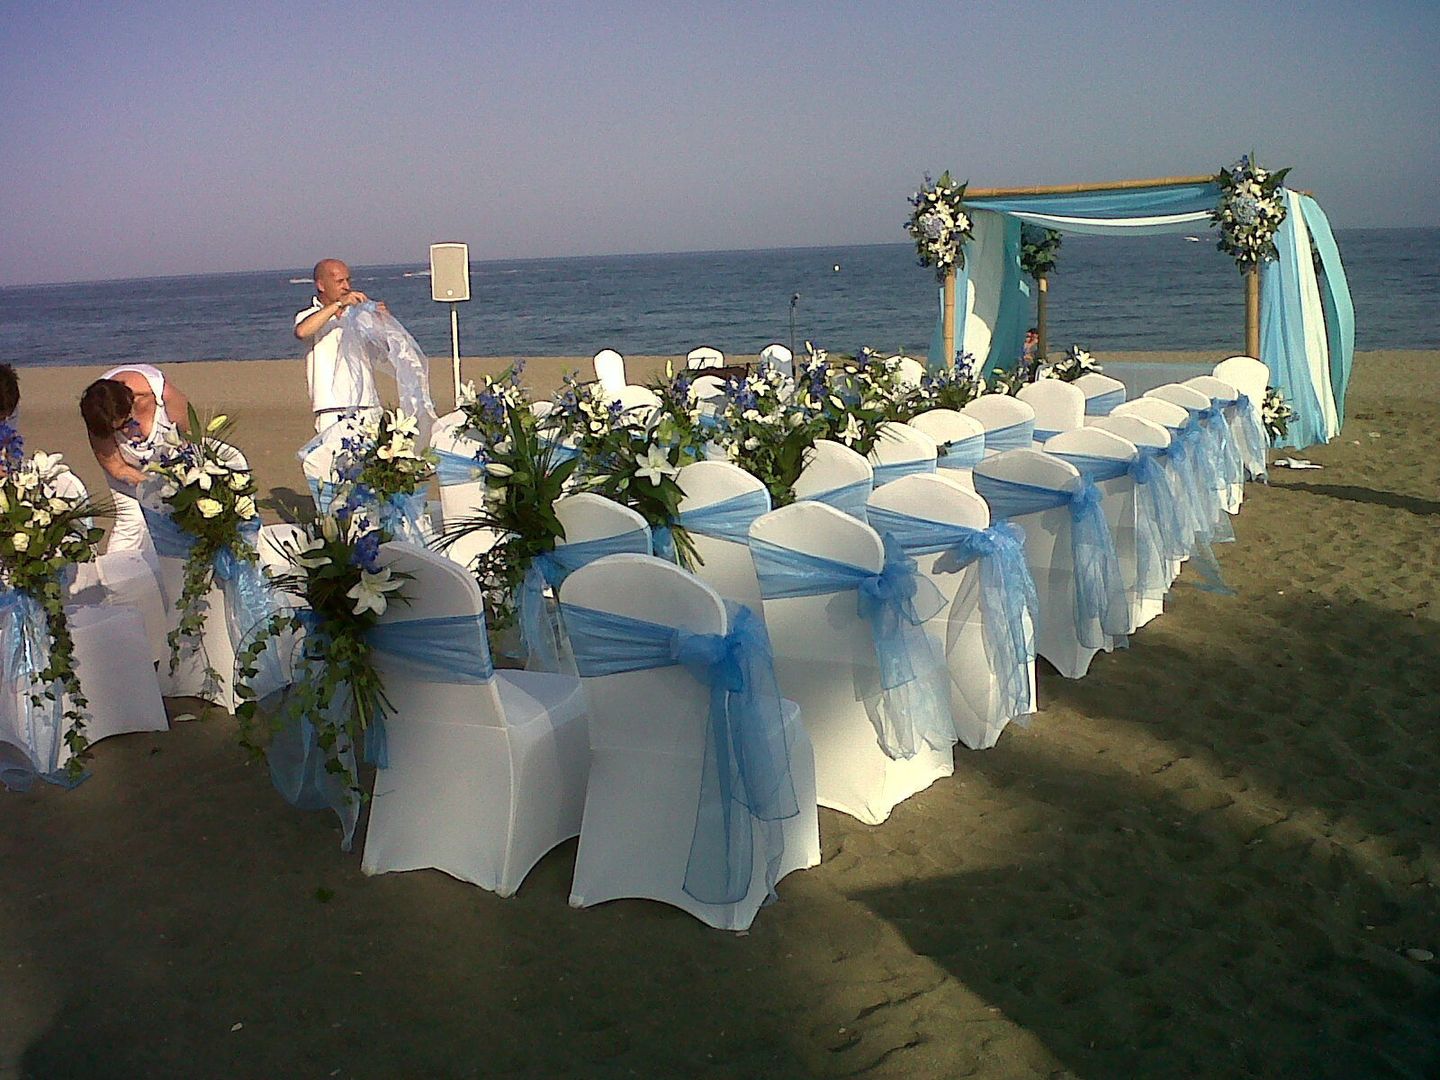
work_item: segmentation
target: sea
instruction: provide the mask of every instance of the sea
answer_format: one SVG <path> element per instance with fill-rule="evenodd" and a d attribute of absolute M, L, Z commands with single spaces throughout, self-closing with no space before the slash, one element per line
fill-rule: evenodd
<path fill-rule="evenodd" d="M 706 344 L 729 354 L 753 354 L 772 342 L 854 353 L 863 347 L 916 354 L 926 353 L 936 318 L 937 290 L 932 272 L 917 265 L 911 244 L 472 261 L 470 301 L 458 305 L 460 347 L 464 356 L 588 356 L 605 347 L 631 354 L 677 355 Z M 0 288 L 0 359 L 21 367 L 297 357 L 292 318 L 313 296 L 308 266 L 261 271 Z M 1049 293 L 1049 340 L 1052 353 L 1075 343 L 1091 351 L 1201 350 L 1224 355 L 1243 350 L 1243 284 L 1230 259 L 1215 249 L 1213 232 L 1118 239 L 1073 235 L 1065 238 Z M 1356 313 L 1356 344 L 1359 349 L 1440 349 L 1440 228 L 1337 230 Z M 450 305 L 431 300 L 428 263 L 352 267 L 353 287 L 384 301 L 429 355 L 450 355 Z"/>

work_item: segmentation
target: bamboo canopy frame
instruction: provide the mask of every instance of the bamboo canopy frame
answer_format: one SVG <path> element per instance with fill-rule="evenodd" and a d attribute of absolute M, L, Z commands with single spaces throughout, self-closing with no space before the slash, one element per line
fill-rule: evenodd
<path fill-rule="evenodd" d="M 1216 179 L 1213 175 L 1185 176 L 1121 180 L 1106 182 L 1023 187 L 966 189 L 966 199 L 1001 198 L 1082 193 L 1096 191 L 1135 190 L 1169 186 L 1210 183 Z M 1246 313 L 1245 337 L 1247 354 L 1260 359 L 1260 286 L 1258 268 L 1252 268 L 1245 273 Z M 947 292 L 944 337 L 947 361 L 955 355 L 953 301 L 955 284 L 953 270 L 946 281 Z M 1038 281 L 1039 297 L 1038 325 L 1040 352 L 1045 353 L 1047 335 L 1045 302 L 1048 298 L 1048 282 L 1043 275 Z M 1310 191 L 1300 191 L 1302 195 L 1311 196 Z"/>

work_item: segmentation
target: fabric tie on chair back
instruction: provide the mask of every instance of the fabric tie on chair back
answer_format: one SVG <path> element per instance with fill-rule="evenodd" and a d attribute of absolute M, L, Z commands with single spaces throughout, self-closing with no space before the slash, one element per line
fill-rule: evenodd
<path fill-rule="evenodd" d="M 1068 507 L 1071 518 L 1071 546 L 1075 575 L 1075 624 L 1078 642 L 1088 648 L 1103 649 L 1107 635 L 1117 647 L 1126 645 L 1129 626 L 1128 604 L 1112 534 L 1100 507 L 1100 493 L 1093 483 L 1082 477 L 1080 486 L 1072 490 L 1038 486 L 977 474 L 975 478 L 976 490 L 990 506 L 992 517 L 1006 519 L 1059 507 Z"/>
<path fill-rule="evenodd" d="M 431 447 L 437 459 L 436 466 L 436 475 L 438 484 L 443 487 L 475 482 L 482 480 L 485 475 L 483 465 L 477 455 L 466 455 L 448 450 Z"/>
<path fill-rule="evenodd" d="M 1239 449 L 1225 414 L 1227 406 L 1233 406 L 1233 402 L 1228 403 L 1221 401 L 1197 413 L 1213 445 L 1212 453 L 1219 466 L 1218 472 L 1225 487 L 1241 484 L 1244 479 L 1243 466 Z"/>
<path fill-rule="evenodd" d="M 1098 483 L 1128 475 L 1135 482 L 1136 504 L 1137 572 L 1136 588 L 1140 595 L 1155 599 L 1163 598 L 1169 590 L 1171 562 L 1187 555 L 1183 531 L 1165 473 L 1154 452 L 1160 448 L 1137 447 L 1137 456 L 1131 460 L 1075 453 L 1059 453 L 1054 455 L 1071 464 L 1090 482 Z"/>
<path fill-rule="evenodd" d="M 494 676 L 483 616 L 464 615 L 382 623 L 370 629 L 365 638 L 372 649 L 385 655 L 395 669 L 432 682 L 470 685 L 484 683 Z M 267 752 L 272 782 L 286 801 L 302 810 L 332 809 L 342 826 L 342 850 L 350 851 L 360 808 L 357 794 L 346 787 L 340 775 L 326 769 L 328 755 L 319 747 L 316 730 L 306 719 L 297 719 L 275 733 Z M 383 769 L 389 765 L 383 715 L 375 715 L 366 730 L 365 760 Z M 357 769 L 353 745 L 337 743 L 332 752 L 352 776 Z M 336 719 L 351 707 L 348 688 L 343 687 L 327 706 L 327 712 Z M 295 613 L 310 634 L 319 632 L 318 620 L 310 610 L 303 610 Z"/>
<path fill-rule="evenodd" d="M 1126 389 L 1118 388 L 1087 398 L 1084 405 L 1084 411 L 1086 416 L 1107 416 L 1119 405 L 1124 403 L 1126 399 Z"/>
<path fill-rule="evenodd" d="M 814 501 L 824 503 L 862 521 L 866 521 L 867 501 L 874 487 L 870 479 L 862 479 L 843 486 L 801 497 L 803 501 Z"/>
<path fill-rule="evenodd" d="M 946 557 L 936 563 L 936 573 L 958 572 L 978 560 L 980 564 L 980 602 L 983 615 L 982 638 L 1001 693 L 1003 715 L 1024 724 L 1024 717 L 1033 711 L 1028 667 L 1036 657 L 1033 627 L 1039 622 L 1040 610 L 1034 582 L 1024 558 L 1024 531 L 1010 522 L 998 522 L 983 530 L 916 517 L 886 508 L 870 507 L 871 528 L 900 544 L 908 556 L 943 553 Z"/>
<path fill-rule="evenodd" d="M 748 893 L 753 878 L 754 826 L 759 822 L 764 840 L 767 894 L 772 897 L 785 845 L 779 822 L 798 815 L 799 809 L 783 727 L 781 700 L 773 671 L 773 657 L 763 624 L 747 607 L 727 602 L 730 629 L 725 635 L 699 634 L 630 617 L 563 603 L 562 610 L 580 676 L 594 677 L 680 665 L 709 690 L 708 727 L 698 807 L 683 886 L 685 893 L 704 904 L 738 903 Z"/>
<path fill-rule="evenodd" d="M 1227 485 L 1222 445 L 1217 437 L 1218 433 L 1202 415 L 1213 410 L 1188 410 L 1190 417 L 1172 439 L 1172 447 L 1177 440 L 1182 448 L 1182 455 L 1188 466 L 1195 498 L 1194 503 L 1198 511 L 1195 526 L 1209 544 L 1228 542 L 1234 539 L 1233 529 L 1223 508 L 1223 498 Z"/>
<path fill-rule="evenodd" d="M 36 775 L 48 782 L 68 789 L 77 786 L 88 774 L 75 778 L 68 777 L 58 762 L 64 743 L 64 698 L 58 682 L 45 689 L 54 696 L 35 699 L 37 678 L 50 664 L 48 623 L 43 606 L 26 592 L 0 585 L 0 692 L 14 691 L 16 733 L 25 744 L 21 749 L 27 758 L 27 763 L 10 763 L 0 758 L 0 784 L 12 791 L 27 791 Z"/>
<path fill-rule="evenodd" d="M 868 623 L 878 663 L 881 695 L 877 736 L 882 749 L 891 759 L 913 758 L 923 742 L 937 750 L 947 750 L 958 740 L 950 714 L 949 676 L 922 625 L 945 608 L 945 600 L 933 583 L 918 573 L 917 564 L 894 539 L 885 541 L 885 561 L 881 573 L 752 538 L 751 547 L 762 597 L 769 600 L 857 590 L 857 614 Z"/>
<path fill-rule="evenodd" d="M 986 442 L 984 432 L 975 435 L 941 444 L 936 464 L 938 469 L 971 469 L 985 458 Z"/>
<path fill-rule="evenodd" d="M 936 459 L 922 459 L 873 465 L 873 486 L 877 488 L 907 475 L 933 473 L 937 470 L 938 458 Z"/>
<path fill-rule="evenodd" d="M 529 667 L 533 670 L 556 672 L 560 670 L 560 648 L 555 626 L 545 606 L 544 590 L 547 585 L 557 591 L 571 572 L 604 556 L 621 553 L 651 554 L 652 540 L 649 528 L 643 527 L 608 537 L 559 545 L 552 551 L 540 553 L 534 557 L 521 585 L 519 611 L 520 636 L 527 653 Z"/>
<path fill-rule="evenodd" d="M 322 514 L 332 513 L 338 500 L 341 486 L 338 482 L 308 476 L 307 481 L 314 502 L 318 511 Z"/>
<path fill-rule="evenodd" d="M 1236 399 L 1235 406 L 1241 427 L 1241 451 L 1245 468 L 1258 479 L 1264 480 L 1267 473 L 1266 452 L 1268 448 L 1268 441 L 1264 432 L 1258 407 L 1246 394 L 1241 393 Z"/>
<path fill-rule="evenodd" d="M 1172 433 L 1170 448 L 1157 456 L 1168 457 L 1175 467 L 1179 483 L 1172 488 L 1178 519 L 1186 540 L 1186 552 L 1200 573 L 1201 581 L 1196 585 L 1204 590 L 1232 596 L 1235 592 L 1224 582 L 1211 545 L 1215 529 L 1213 514 L 1218 508 L 1209 496 L 1214 494 L 1197 475 L 1197 465 L 1202 454 L 1199 431 L 1192 423 Z"/>
<path fill-rule="evenodd" d="M 760 490 L 744 492 L 712 504 L 681 512 L 675 522 L 690 533 L 728 541 L 744 545 L 748 543 L 748 532 L 751 522 L 771 509 L 767 492 Z M 670 526 L 660 526 L 653 529 L 652 541 L 655 555 L 673 562 L 679 561 Z"/>
<path fill-rule="evenodd" d="M 1004 451 L 1012 449 L 1029 448 L 1034 440 L 1035 434 L 1035 423 L 1032 418 L 1007 426 L 985 431 L 983 438 L 987 451 Z"/>

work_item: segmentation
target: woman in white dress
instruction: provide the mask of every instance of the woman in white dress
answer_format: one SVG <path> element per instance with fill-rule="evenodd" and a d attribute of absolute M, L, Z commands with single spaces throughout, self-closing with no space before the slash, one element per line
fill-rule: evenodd
<path fill-rule="evenodd" d="M 136 486 L 143 477 L 143 466 L 150 460 L 167 431 L 187 424 L 188 400 L 157 368 L 142 363 L 113 368 L 84 390 L 80 406 L 95 457 L 105 473 L 115 503 L 115 517 L 106 551 L 134 550 L 151 551 L 153 546 L 136 497 Z"/>

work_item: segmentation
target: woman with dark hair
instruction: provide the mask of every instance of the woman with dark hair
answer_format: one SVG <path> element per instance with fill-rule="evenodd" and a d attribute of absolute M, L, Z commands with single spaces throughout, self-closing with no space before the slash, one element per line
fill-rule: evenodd
<path fill-rule="evenodd" d="M 115 516 L 107 550 L 149 550 L 153 548 L 136 496 L 136 487 L 143 477 L 143 468 L 170 430 L 187 423 L 188 402 L 184 395 L 164 378 L 162 373 L 152 365 L 136 364 L 113 368 L 85 389 L 79 405 L 96 459 L 105 473 L 114 498 Z"/>

